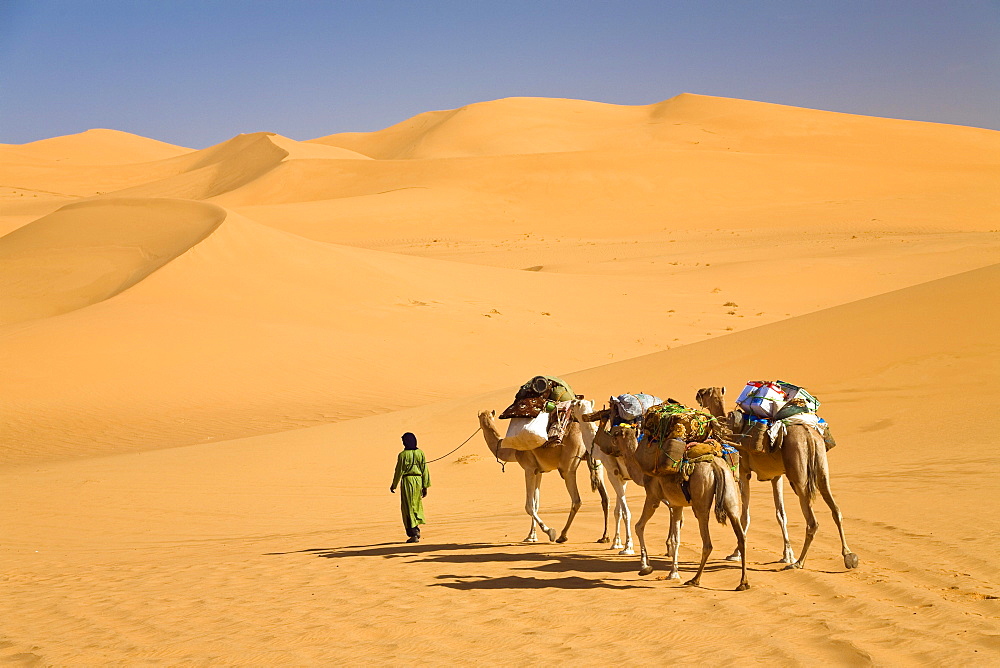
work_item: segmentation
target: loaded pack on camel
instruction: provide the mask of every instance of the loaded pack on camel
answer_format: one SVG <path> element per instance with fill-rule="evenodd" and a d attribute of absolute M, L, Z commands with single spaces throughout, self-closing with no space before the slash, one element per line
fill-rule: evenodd
<path fill-rule="evenodd" d="M 788 425 L 799 424 L 815 430 L 821 435 L 828 451 L 836 445 L 827 422 L 816 414 L 821 402 L 801 387 L 780 380 L 775 382 L 767 381 L 748 381 L 736 402 L 738 407 L 730 416 L 733 437 L 739 448 L 756 453 L 773 452 L 780 448 Z"/>
<path fill-rule="evenodd" d="M 642 462 L 645 475 L 661 476 L 671 474 L 680 474 L 686 480 L 697 463 L 711 460 L 718 455 L 735 471 L 738 462 L 737 451 L 727 441 L 730 436 L 728 428 L 705 410 L 687 407 L 672 399 L 664 402 L 648 394 L 612 396 L 609 408 L 584 416 L 584 421 L 600 421 L 595 440 L 609 455 L 619 457 L 624 456 L 605 427 L 626 426 L 638 430 L 638 448 L 642 450 L 637 459 Z"/>
<path fill-rule="evenodd" d="M 711 462 L 714 457 L 720 457 L 735 471 L 738 461 L 737 450 L 727 443 L 729 430 L 707 411 L 687 407 L 679 403 L 669 401 L 648 408 L 642 420 L 641 432 L 638 438 L 638 447 L 646 449 L 649 458 L 639 458 L 649 463 L 648 475 L 662 475 L 678 473 L 686 480 L 697 462 Z"/>
<path fill-rule="evenodd" d="M 582 420 L 588 422 L 599 422 L 594 437 L 594 443 L 604 452 L 614 457 L 624 456 L 613 443 L 610 434 L 611 428 L 623 424 L 640 424 L 646 411 L 653 406 L 663 403 L 663 399 L 643 393 L 631 394 L 626 394 L 610 397 L 608 407 L 583 416 Z"/>
<path fill-rule="evenodd" d="M 560 444 L 572 419 L 572 408 L 569 402 L 582 397 L 575 394 L 567 382 L 553 376 L 536 376 L 519 388 L 514 401 L 498 418 L 510 420 L 503 446 L 517 450 L 533 450 L 537 448 Z"/>

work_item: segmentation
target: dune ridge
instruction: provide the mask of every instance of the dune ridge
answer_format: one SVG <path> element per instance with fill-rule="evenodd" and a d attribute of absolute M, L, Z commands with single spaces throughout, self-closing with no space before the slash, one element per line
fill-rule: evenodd
<path fill-rule="evenodd" d="M 121 293 L 207 237 L 224 220 L 224 211 L 215 205 L 179 200 L 118 199 L 85 201 L 74 203 L 0 238 L 0 280 L 5 287 L 0 299 L 0 325 L 53 316 L 93 304 Z"/>
<path fill-rule="evenodd" d="M 340 133 L 308 141 L 351 149 L 380 160 L 402 160 L 612 150 L 617 151 L 656 148 L 682 148 L 715 151 L 788 152 L 872 159 L 917 158 L 924 152 L 934 151 L 936 161 L 947 155 L 967 164 L 972 153 L 980 163 L 996 164 L 995 152 L 986 149 L 983 142 L 996 144 L 996 132 L 977 128 L 869 117 L 768 103 L 685 93 L 658 103 L 632 106 L 553 98 L 506 98 L 473 104 L 453 110 L 426 112 L 385 129 L 367 133 Z M 869 145 L 882 144 L 882 155 L 871 155 Z"/>
<path fill-rule="evenodd" d="M 0 144 L 0 155 L 14 154 L 27 159 L 63 162 L 80 166 L 143 163 L 166 159 L 189 153 L 191 149 L 121 131 L 108 129 L 91 129 L 81 133 L 44 139 L 19 145 L 9 144 Z"/>

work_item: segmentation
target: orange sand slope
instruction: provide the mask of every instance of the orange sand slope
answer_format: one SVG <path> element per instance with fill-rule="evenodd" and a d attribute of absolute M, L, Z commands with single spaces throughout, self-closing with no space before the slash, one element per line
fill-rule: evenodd
<path fill-rule="evenodd" d="M 5 148 L 0 184 L 33 177 L 45 193 L 5 195 L 0 223 L 16 231 L 0 239 L 3 278 L 12 287 L 0 297 L 7 374 L 0 388 L 7 438 L 3 461 L 163 447 L 276 431 L 355 417 L 520 381 L 542 366 L 560 372 L 683 345 L 994 263 L 1000 256 L 997 214 L 998 132 L 855 116 L 685 94 L 654 106 L 628 107 L 567 100 L 511 99 L 426 115 L 379 132 L 299 143 L 267 132 L 244 135 L 196 152 L 106 130 Z"/>
<path fill-rule="evenodd" d="M 765 371 L 822 388 L 823 413 L 834 426 L 839 444 L 831 453 L 835 492 L 844 512 L 850 544 L 863 560 L 858 571 L 843 572 L 832 524 L 826 514 L 806 571 L 783 572 L 774 561 L 781 544 L 768 509 L 767 484 L 754 484 L 756 515 L 750 546 L 752 590 L 742 595 L 729 591 L 739 573 L 715 560 L 699 591 L 636 576 L 636 557 L 620 557 L 591 541 L 601 533 L 596 497 L 589 492 L 569 544 L 518 545 L 527 523 L 520 509 L 520 474 L 501 474 L 478 438 L 434 468 L 427 541 L 414 547 L 388 543 L 398 532 L 394 501 L 385 490 L 398 432 L 416 430 L 430 456 L 441 455 L 473 431 L 476 408 L 505 406 L 513 389 L 332 425 L 224 443 L 2 470 L 3 486 L 19 503 L 0 517 L 9 594 L 2 603 L 11 653 L 29 651 L 50 663 L 163 660 L 175 663 L 213 656 L 218 663 L 318 663 L 412 656 L 414 643 L 435 634 L 434 662 L 468 662 L 471 651 L 488 663 L 558 658 L 588 664 L 604 663 L 608 646 L 641 661 L 770 661 L 896 664 L 927 663 L 989 665 L 998 650 L 997 568 L 990 556 L 999 533 L 992 481 L 1000 471 L 1000 456 L 983 447 L 998 398 L 1000 264 L 698 344 L 569 375 L 575 389 L 597 396 L 636 388 L 685 399 L 702 383 L 736 383 Z M 958 419 L 914 419 L 936 414 L 943 386 L 971 388 Z M 566 507 L 555 475 L 544 484 L 543 517 L 558 524 Z M 681 546 L 685 570 L 696 567 L 697 533 L 689 523 Z M 646 530 L 656 558 L 667 527 L 662 510 Z M 804 531 L 793 500 L 788 503 L 796 549 Z M 717 558 L 731 543 L 727 528 L 715 525 Z M 675 624 L 698 619 L 697 639 Z M 731 641 L 733 619 L 751 643 Z M 542 631 L 552 642 L 522 643 Z M 614 623 L 581 621 L 598 614 Z"/>
<path fill-rule="evenodd" d="M 262 131 L 196 151 L 105 129 L 0 149 L 0 502 L 0 660 L 58 665 L 161 662 L 254 665 L 407 662 L 433 637 L 435 662 L 606 664 L 609 654 L 649 663 L 992 664 L 999 652 L 997 455 L 993 421 L 1000 385 L 1000 132 L 851 115 L 683 94 L 659 104 L 631 107 L 579 101 L 514 98 L 424 114 L 377 132 L 337 134 L 304 143 Z M 602 532 L 599 504 L 589 490 L 568 544 L 524 545 L 523 477 L 515 464 L 502 475 L 478 436 L 434 467 L 426 541 L 404 548 L 388 483 L 400 432 L 416 431 L 430 458 L 443 455 L 474 431 L 479 408 L 504 408 L 517 385 L 538 372 L 563 375 L 590 398 L 641 390 L 690 402 L 696 387 L 727 384 L 732 396 L 748 378 L 783 378 L 818 393 L 840 445 L 831 452 L 834 486 L 861 569 L 845 573 L 827 511 L 805 571 L 781 572 L 767 485 L 754 484 L 750 592 L 736 594 L 729 527 L 712 526 L 716 549 L 700 590 L 636 576 L 637 560 L 592 543 Z M 542 516 L 559 527 L 568 505 L 557 476 L 545 476 Z M 681 547 L 685 571 L 692 570 L 700 545 L 690 516 Z M 667 520 L 662 509 L 646 531 L 654 558 L 661 555 Z M 804 529 L 791 494 L 786 497 L 796 550 Z M 642 493 L 630 488 L 631 509 L 639 511 Z"/>

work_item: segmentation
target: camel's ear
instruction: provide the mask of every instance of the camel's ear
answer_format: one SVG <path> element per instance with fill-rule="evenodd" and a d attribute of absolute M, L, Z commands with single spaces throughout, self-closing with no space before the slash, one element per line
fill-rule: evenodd
<path fill-rule="evenodd" d="M 724 396 L 726 392 L 726 388 L 724 385 L 721 389 L 721 394 Z"/>
<path fill-rule="evenodd" d="M 490 411 L 491 415 L 491 416 L 495 418 L 496 416 L 496 410 L 494 409 Z"/>

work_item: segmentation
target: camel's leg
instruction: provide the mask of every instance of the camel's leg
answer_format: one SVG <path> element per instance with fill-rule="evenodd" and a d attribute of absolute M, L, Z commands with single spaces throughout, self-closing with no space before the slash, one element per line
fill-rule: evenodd
<path fill-rule="evenodd" d="M 665 556 L 670 559 L 673 559 L 674 553 L 671 548 L 671 532 L 676 533 L 674 544 L 679 546 L 681 531 L 684 523 L 683 512 L 679 512 L 677 518 L 676 527 L 672 526 L 668 535 L 666 543 L 666 551 Z M 673 508 L 668 504 L 667 504 L 668 508 Z"/>
<path fill-rule="evenodd" d="M 622 548 L 618 553 L 622 555 L 634 555 L 634 546 L 632 530 L 632 517 L 626 494 L 628 481 L 626 480 L 620 480 L 621 493 L 618 500 L 620 507 L 620 516 L 622 528 L 624 532 L 624 540 L 621 544 Z"/>
<path fill-rule="evenodd" d="M 668 578 L 670 580 L 680 580 L 679 567 L 679 550 L 680 536 L 683 519 L 683 507 L 669 507 L 670 517 L 670 527 L 667 540 L 667 555 L 671 561 L 671 569 Z"/>
<path fill-rule="evenodd" d="M 730 486 L 727 486 L 725 506 L 726 514 L 732 526 L 737 542 L 738 550 L 741 556 L 741 581 L 735 591 L 743 591 L 748 590 L 750 586 L 748 581 L 746 559 L 747 552 L 746 543 L 746 537 L 739 520 L 739 506 L 735 492 Z"/>
<path fill-rule="evenodd" d="M 750 522 L 750 484 L 752 472 L 749 466 L 748 458 L 741 456 L 738 479 L 741 502 L 741 516 L 740 521 L 745 537 L 748 533 Z M 738 545 L 733 553 L 724 558 L 729 561 L 735 561 L 740 560 L 741 554 Z"/>
<path fill-rule="evenodd" d="M 647 575 L 653 572 L 653 569 L 649 562 L 644 536 L 644 531 L 646 524 L 653 515 L 659 504 L 659 499 L 649 490 L 647 490 L 643 509 L 639 519 L 636 523 L 635 528 L 635 533 L 639 540 L 640 545 L 641 565 L 639 575 Z"/>
<path fill-rule="evenodd" d="M 804 543 L 798 559 L 790 565 L 786 566 L 786 570 L 791 569 L 799 569 L 803 568 L 805 559 L 809 548 L 818 530 L 819 524 L 812 506 L 812 500 L 806 490 L 802 489 L 797 489 L 793 485 L 793 490 L 798 496 L 801 508 L 806 521 L 806 535 Z"/>
<path fill-rule="evenodd" d="M 710 532 L 709 523 L 712 512 L 710 507 L 704 508 L 699 513 L 698 506 L 691 504 L 699 523 L 699 527 L 702 540 L 702 552 L 701 559 L 698 570 L 695 576 L 683 584 L 693 586 L 698 586 L 707 561 L 713 549 Z"/>
<path fill-rule="evenodd" d="M 573 468 L 566 473 L 564 477 L 565 484 L 571 500 L 571 508 L 565 525 L 556 542 L 563 543 L 568 540 L 568 531 L 572 523 L 582 504 L 581 497 L 578 487 L 577 477 L 576 473 L 577 469 Z"/>
<path fill-rule="evenodd" d="M 530 519 L 531 523 L 529 533 L 523 542 L 531 543 L 538 542 L 536 531 L 537 524 L 535 520 L 538 488 L 535 483 L 534 474 L 525 469 L 525 478 L 526 500 L 525 509 Z"/>
<path fill-rule="evenodd" d="M 843 522 L 840 510 L 833 497 L 830 484 L 829 473 L 824 461 L 820 467 L 817 484 L 819 490 L 825 501 L 830 508 L 840 536 L 845 567 L 849 569 L 857 568 L 859 564 L 858 556 L 849 549 L 843 527 Z"/>
<path fill-rule="evenodd" d="M 723 482 L 716 478 L 719 474 L 713 466 L 697 465 L 689 481 L 689 491 L 691 499 L 691 507 L 699 524 L 702 541 L 702 553 L 700 562 L 696 575 L 684 584 L 694 586 L 699 586 L 705 566 L 713 548 L 709 525 L 710 520 L 714 515 L 714 502 L 716 494 L 717 482 Z M 724 484 L 719 493 L 725 495 L 726 490 Z M 738 544 L 738 548 L 745 548 L 745 544 Z M 719 501 L 725 504 L 725 497 Z"/>
<path fill-rule="evenodd" d="M 615 518 L 615 537 L 611 549 L 619 549 L 619 555 L 634 555 L 634 549 L 631 531 L 631 513 L 627 503 L 626 495 L 627 481 L 623 480 L 617 476 L 611 475 L 609 479 L 616 495 Z M 622 528 L 625 538 L 623 543 L 621 537 Z"/>
<path fill-rule="evenodd" d="M 546 526 L 538 515 L 538 510 L 540 498 L 540 494 L 541 474 L 534 471 L 525 470 L 526 498 L 526 504 L 525 509 L 531 518 L 532 522 L 530 532 L 524 542 L 539 542 L 535 530 L 536 525 L 549 536 L 550 540 L 555 540 L 555 530 Z"/>
<path fill-rule="evenodd" d="M 610 505 L 609 501 L 609 497 L 603 475 L 603 467 L 600 467 L 598 474 L 598 491 L 600 495 L 604 520 L 604 531 L 602 537 L 596 542 L 601 543 L 610 543 L 611 541 L 608 535 L 609 509 Z M 617 524 L 616 526 L 616 542 L 617 540 Z"/>
<path fill-rule="evenodd" d="M 783 549 L 781 563 L 793 563 L 795 559 L 787 527 L 787 518 L 784 505 L 783 494 L 783 476 L 777 476 L 772 481 L 772 489 L 776 518 L 780 527 L 783 539 Z"/>

